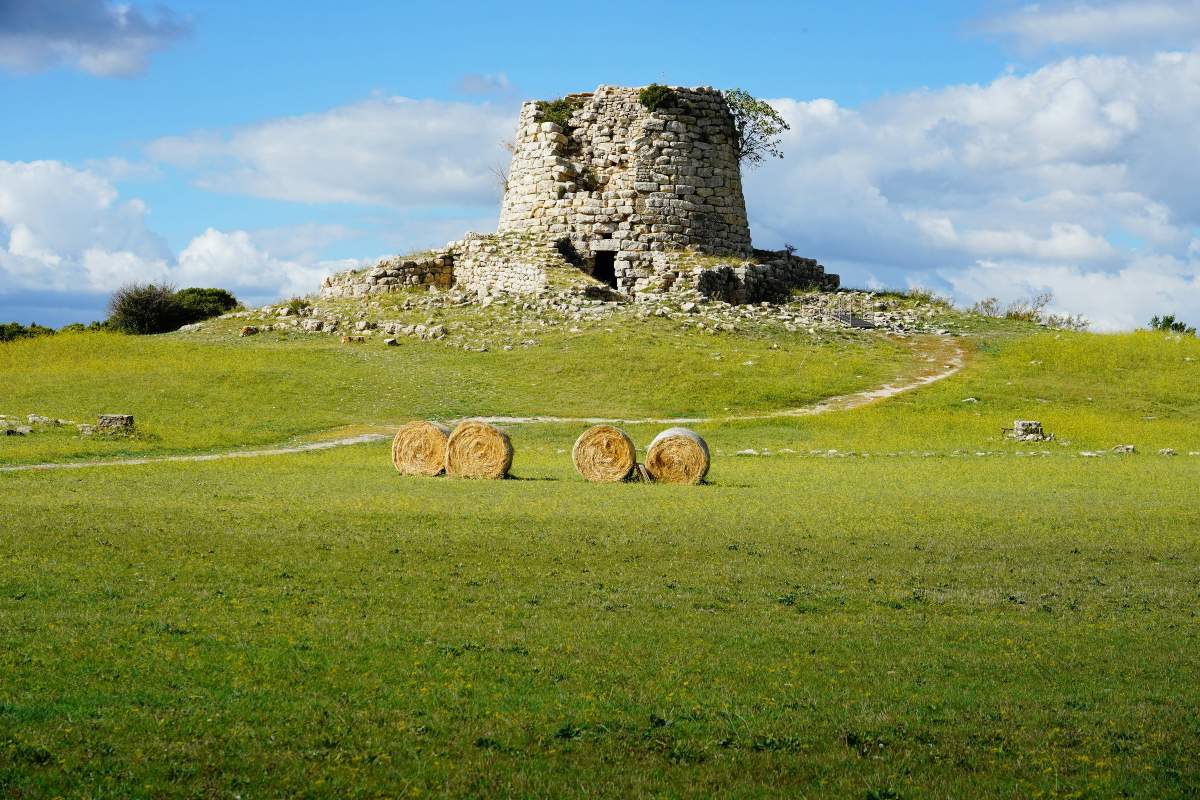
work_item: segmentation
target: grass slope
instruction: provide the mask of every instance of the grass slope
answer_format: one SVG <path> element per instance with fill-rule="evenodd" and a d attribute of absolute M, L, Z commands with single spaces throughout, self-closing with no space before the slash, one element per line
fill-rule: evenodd
<path fill-rule="evenodd" d="M 732 409 L 761 410 L 801 406 L 829 396 L 868 388 L 907 372 L 916 358 L 910 345 L 881 337 L 849 337 L 815 342 L 804 334 L 765 338 L 688 336 L 650 320 L 642 326 L 595 330 L 586 335 L 549 333 L 537 348 L 477 353 L 406 339 L 399 346 L 343 345 L 328 337 L 270 334 L 239 340 L 227 330 L 213 337 L 164 336 L 139 338 L 107 334 L 63 335 L 0 345 L 0 371 L 6 378 L 0 413 L 23 415 L 32 413 L 91 422 L 100 413 L 133 413 L 144 436 L 131 440 L 80 439 L 74 429 L 0 440 L 0 464 L 269 444 L 341 426 L 396 425 L 414 418 L 455 418 L 472 415 L 712 415 Z"/>
<path fill-rule="evenodd" d="M 517 479 L 498 483 L 398 478 L 388 467 L 386 443 L 270 459 L 0 475 L 0 796 L 1192 797 L 1200 791 L 1200 457 L 1154 455 L 1156 446 L 1196 450 L 1200 352 L 1196 341 L 1140 334 L 982 336 L 963 374 L 918 392 L 845 414 L 702 427 L 716 453 L 711 486 L 587 485 L 572 473 L 567 452 L 581 425 L 514 428 Z M 442 385 L 437 366 L 467 369 L 475 355 L 445 354 L 435 345 L 396 354 L 265 342 L 136 341 L 178 355 L 190 383 L 245 432 L 240 382 L 205 381 L 205 372 L 245 361 L 292 366 L 283 374 L 297 386 L 316 386 L 323 371 L 361 369 L 362 381 L 380 378 L 377 359 L 407 357 L 406 385 Z M 562 339 L 567 351 L 533 350 L 526 374 L 474 373 L 541 385 L 546 374 L 581 374 L 571 390 L 539 397 L 533 389 L 512 404 L 520 412 L 640 406 L 651 413 L 695 403 L 667 373 L 629 397 L 572 369 L 571 358 L 611 340 Z M 418 391 L 381 400 L 320 389 L 297 430 L 421 415 Z M 51 386 L 70 409 L 90 407 L 89 379 L 54 384 L 53 369 L 26 367 L 15 387 Z M 1040 417 L 1071 446 L 1003 443 L 998 429 L 1016 417 Z M 807 384 L 750 385 L 746 402 L 792 404 L 813 388 Z M 1081 459 L 1081 449 L 1134 441 L 1137 456 Z M 177 400 L 148 392 L 146 419 L 168 419 Z M 757 344 L 734 338 L 702 341 L 726 358 Z M 184 447 L 169 428 L 145 446 Z M 770 458 L 729 456 L 745 446 L 771 449 Z M 810 450 L 835 447 L 854 458 L 811 457 Z M 738 402 L 702 392 L 706 409 Z M 655 426 L 632 426 L 644 447 Z M 195 446 L 219 444 L 216 425 Z"/>

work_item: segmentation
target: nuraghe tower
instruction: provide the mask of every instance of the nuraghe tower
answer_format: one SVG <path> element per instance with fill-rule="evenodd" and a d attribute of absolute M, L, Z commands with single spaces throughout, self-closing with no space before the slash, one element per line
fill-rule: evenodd
<path fill-rule="evenodd" d="M 601 86 L 593 93 L 570 95 L 563 99 L 575 107 L 565 127 L 544 121 L 540 103 L 528 101 L 523 105 L 499 223 L 499 232 L 526 231 L 569 239 L 597 277 L 627 289 L 650 272 L 651 252 L 691 249 L 706 254 L 749 257 L 751 249 L 733 120 L 721 92 L 710 88 L 674 88 L 668 104 L 653 111 L 642 105 L 637 88 Z"/>

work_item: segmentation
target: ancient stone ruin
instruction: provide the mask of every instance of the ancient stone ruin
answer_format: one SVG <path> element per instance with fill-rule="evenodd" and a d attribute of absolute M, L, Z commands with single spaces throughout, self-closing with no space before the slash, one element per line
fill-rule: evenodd
<path fill-rule="evenodd" d="M 458 288 L 484 295 L 537 293 L 581 273 L 630 299 L 684 289 L 735 304 L 779 299 L 795 288 L 837 289 L 838 280 L 814 260 L 752 248 L 743 194 L 735 122 L 722 93 L 712 88 L 663 88 L 651 104 L 643 89 L 601 86 L 595 92 L 570 95 L 553 102 L 527 101 L 522 107 L 496 235 L 474 234 L 423 256 L 385 259 L 368 270 L 344 273 L 325 279 L 322 297 L 355 297 L 416 287 Z"/>

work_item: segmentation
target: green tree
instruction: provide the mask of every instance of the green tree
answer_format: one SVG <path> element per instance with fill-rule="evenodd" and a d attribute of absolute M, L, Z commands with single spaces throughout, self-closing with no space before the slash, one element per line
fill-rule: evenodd
<path fill-rule="evenodd" d="M 767 156 L 781 158 L 783 154 L 780 148 L 780 135 L 790 129 L 790 125 L 770 104 L 755 98 L 743 90 L 734 88 L 722 93 L 733 119 L 737 136 L 736 145 L 740 162 L 752 166 L 759 165 Z"/>
<path fill-rule="evenodd" d="M 1188 325 L 1181 320 L 1178 320 L 1174 314 L 1160 316 L 1155 315 L 1150 322 L 1151 329 L 1160 331 L 1194 336 L 1197 332 L 1196 328 Z"/>
<path fill-rule="evenodd" d="M 109 303 L 109 325 L 116 330 L 132 334 L 156 334 L 175 330 L 183 324 L 184 310 L 176 298 L 174 290 L 166 284 L 138 284 L 134 283 L 122 287 L 115 292 Z"/>
<path fill-rule="evenodd" d="M 54 329 L 32 323 L 28 327 L 16 322 L 0 324 L 0 342 L 9 341 L 24 338 L 31 338 L 39 336 L 51 335 L 55 333 Z"/>

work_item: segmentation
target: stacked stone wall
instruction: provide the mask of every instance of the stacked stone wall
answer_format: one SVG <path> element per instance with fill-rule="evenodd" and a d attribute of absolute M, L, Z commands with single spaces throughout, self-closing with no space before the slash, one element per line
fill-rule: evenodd
<path fill-rule="evenodd" d="M 617 288 L 629 292 L 639 280 L 651 277 L 651 253 L 692 248 L 704 253 L 749 256 L 751 249 L 733 121 L 721 92 L 710 88 L 674 88 L 671 105 L 651 112 L 640 102 L 638 88 L 602 86 L 592 93 L 568 96 L 567 101 L 577 105 L 565 128 L 545 120 L 535 101 L 523 104 L 499 225 L 500 231 L 525 231 L 555 238 L 568 237 L 579 252 L 589 258 L 599 251 L 614 251 Z"/>
<path fill-rule="evenodd" d="M 556 268 L 571 269 L 548 239 L 521 233 L 491 235 L 473 234 L 461 241 L 452 243 L 449 248 L 454 254 L 454 283 L 456 287 L 483 295 L 491 295 L 504 293 L 525 294 L 537 293 L 548 286 L 548 271 Z"/>
<path fill-rule="evenodd" d="M 347 271 L 325 278 L 320 293 L 323 298 L 350 298 L 422 288 L 448 289 L 452 287 L 482 295 L 538 293 L 547 287 L 552 277 L 559 277 L 564 282 L 587 279 L 562 256 L 553 240 L 531 233 L 511 232 L 504 234 L 468 234 L 464 239 L 450 243 L 444 248 L 419 257 L 394 257 L 383 259 L 369 269 Z"/>
<path fill-rule="evenodd" d="M 356 270 L 339 273 L 325 278 L 319 296 L 327 298 L 348 298 L 426 287 L 449 288 L 453 281 L 453 256 L 449 251 L 443 250 L 420 257 L 392 257 L 383 259 L 368 270 Z"/>
<path fill-rule="evenodd" d="M 733 260 L 723 263 L 691 253 L 657 253 L 652 257 L 650 275 L 640 280 L 634 288 L 634 296 L 649 295 L 670 291 L 693 290 L 708 298 L 736 304 L 783 300 L 795 289 L 836 290 L 841 283 L 838 275 L 827 273 L 822 265 L 812 259 L 798 257 L 785 251 L 756 251 L 754 260 Z"/>

